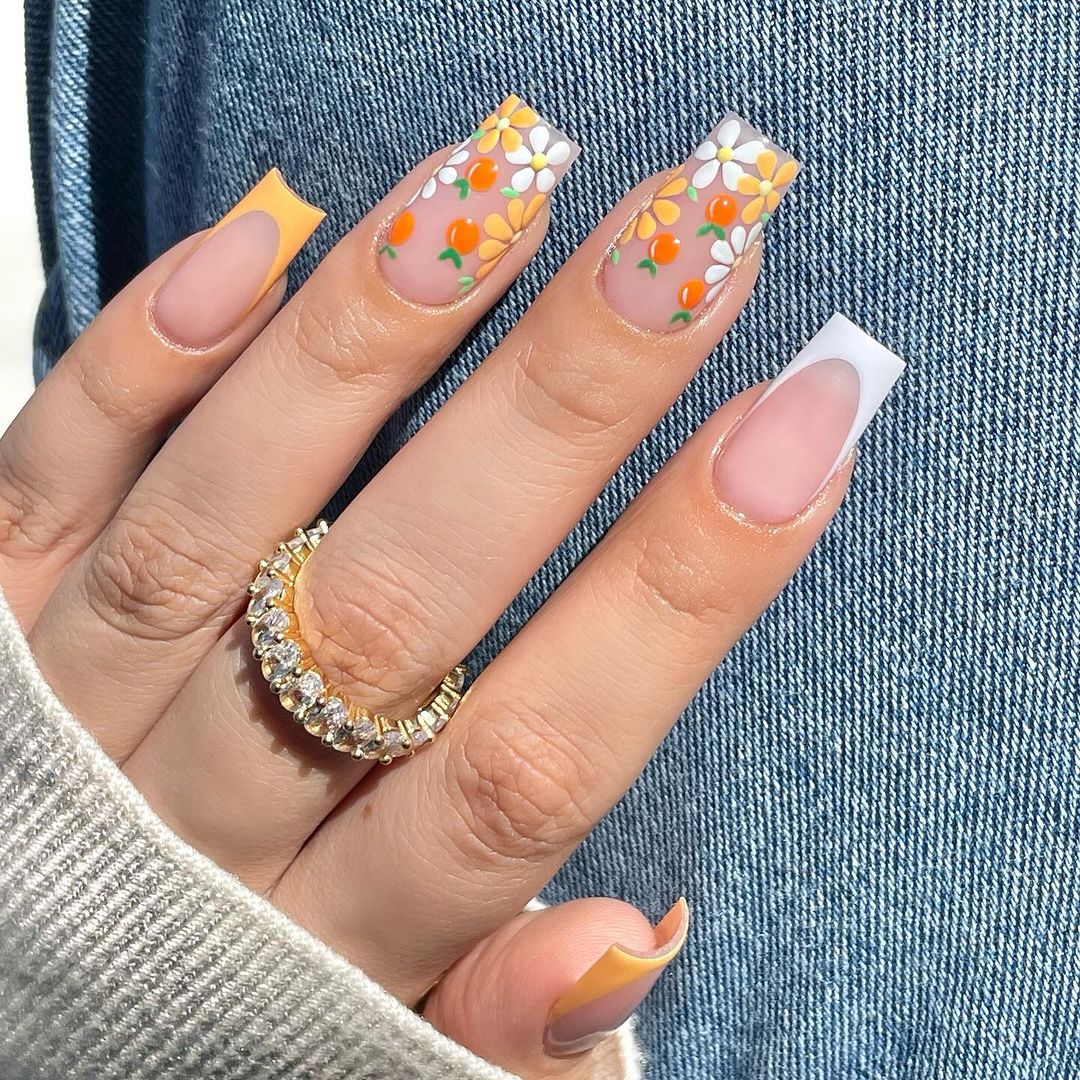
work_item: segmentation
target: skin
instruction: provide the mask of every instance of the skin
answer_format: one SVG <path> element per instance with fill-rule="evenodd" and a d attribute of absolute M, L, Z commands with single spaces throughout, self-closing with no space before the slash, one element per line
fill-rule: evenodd
<path fill-rule="evenodd" d="M 430 748 L 384 772 L 328 752 L 292 725 L 255 672 L 242 610 L 254 562 L 325 504 L 394 409 L 442 363 L 535 252 L 548 223 L 546 208 L 488 278 L 459 302 L 436 309 L 410 304 L 388 288 L 375 265 L 380 232 L 431 168 L 421 165 L 345 237 L 280 313 L 281 281 L 218 346 L 196 352 L 175 348 L 154 329 L 152 297 L 200 240 L 193 236 L 159 258 L 102 312 L 43 383 L 0 444 L 0 581 L 48 681 L 172 828 L 412 1005 L 428 993 L 423 1011 L 440 1030 L 489 1059 L 529 1077 L 587 1077 L 601 1048 L 565 1061 L 545 1055 L 540 1034 L 551 1003 L 613 943 L 648 951 L 655 939 L 645 916 L 617 900 L 586 899 L 540 914 L 519 914 L 631 783 L 702 682 L 797 569 L 838 506 L 851 471 L 848 463 L 806 511 L 781 527 L 755 527 L 716 498 L 712 469 L 718 446 L 761 391 L 753 388 L 721 407 L 634 501 L 613 529 L 478 680 L 455 718 Z M 298 612 L 318 662 L 349 694 L 392 715 L 410 711 L 478 640 L 590 504 L 617 466 L 664 413 L 741 310 L 759 271 L 756 251 L 707 315 L 678 334 L 648 334 L 613 314 L 596 284 L 601 259 L 648 187 L 630 192 L 545 289 L 525 317 L 439 412 L 341 514 L 306 571 Z"/>

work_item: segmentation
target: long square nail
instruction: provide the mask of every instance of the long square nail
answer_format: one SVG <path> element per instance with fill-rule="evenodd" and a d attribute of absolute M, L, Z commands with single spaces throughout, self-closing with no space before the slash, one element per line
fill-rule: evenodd
<path fill-rule="evenodd" d="M 518 97 L 512 94 L 444 159 L 392 221 L 380 251 L 380 266 L 389 283 L 406 298 L 423 304 L 440 305 L 456 299 L 479 283 L 517 242 L 581 149 Z"/>
<path fill-rule="evenodd" d="M 753 522 L 778 525 L 797 516 L 810 505 L 842 465 L 904 369 L 903 361 L 843 316 L 836 313 L 769 386 L 724 441 L 714 467 L 714 482 L 721 500 Z"/>
<path fill-rule="evenodd" d="M 799 163 L 736 114 L 730 112 L 684 163 L 661 179 L 647 202 L 626 225 L 609 250 L 601 285 L 612 307 L 631 322 L 645 329 L 665 331 L 681 328 L 700 316 L 721 293 L 730 275 L 737 272 L 799 170 Z"/>

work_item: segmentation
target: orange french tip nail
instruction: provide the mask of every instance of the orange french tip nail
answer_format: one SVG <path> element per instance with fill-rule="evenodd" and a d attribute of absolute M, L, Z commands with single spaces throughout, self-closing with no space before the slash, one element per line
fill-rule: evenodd
<path fill-rule="evenodd" d="M 211 229 L 211 235 L 242 215 L 254 211 L 261 211 L 271 216 L 277 224 L 279 233 L 278 250 L 260 290 L 260 297 L 285 270 L 325 217 L 327 212 L 305 200 L 288 185 L 279 169 L 274 167 Z"/>
<path fill-rule="evenodd" d="M 656 946 L 651 952 L 638 953 L 618 945 L 611 946 L 555 1003 L 549 1015 L 550 1022 L 667 966 L 680 952 L 685 942 L 689 927 L 689 909 L 686 899 L 680 897 L 655 928 Z"/>

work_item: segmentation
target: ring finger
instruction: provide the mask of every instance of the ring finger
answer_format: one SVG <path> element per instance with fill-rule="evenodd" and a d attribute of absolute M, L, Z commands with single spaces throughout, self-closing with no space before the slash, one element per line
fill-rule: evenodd
<path fill-rule="evenodd" d="M 721 409 L 664 468 L 595 550 L 478 680 L 447 731 L 409 765 L 360 790 L 310 840 L 273 892 L 274 902 L 405 1000 L 417 998 L 461 952 L 523 908 L 635 778 L 675 719 L 714 667 L 794 573 L 833 514 L 845 491 L 855 442 L 902 369 L 901 361 L 841 317 L 835 317 L 764 393 L 747 392 Z"/>

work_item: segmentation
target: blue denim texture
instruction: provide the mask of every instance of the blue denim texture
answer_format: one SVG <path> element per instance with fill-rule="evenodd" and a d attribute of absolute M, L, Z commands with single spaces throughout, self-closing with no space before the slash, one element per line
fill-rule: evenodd
<path fill-rule="evenodd" d="M 593 893 L 621 896 L 654 916 L 685 892 L 695 913 L 689 946 L 642 1011 L 641 1032 L 658 1078 L 1063 1078 L 1080 1076 L 1080 794 L 1077 604 L 1080 417 L 1078 204 L 1080 28 L 1074 0 L 890 0 L 825 3 L 493 0 L 475 5 L 327 0 L 28 0 L 30 44 L 52 60 L 48 83 L 30 89 L 49 278 L 36 359 L 40 373 L 122 278 L 183 235 L 214 220 L 272 163 L 331 216 L 293 269 L 293 285 L 416 160 L 463 135 L 508 91 L 518 91 L 583 144 L 584 154 L 554 197 L 551 231 L 538 257 L 443 370 L 399 412 L 330 510 L 335 511 L 472 371 L 612 202 L 640 178 L 681 160 L 723 112 L 733 107 L 802 159 L 805 168 L 769 230 L 764 274 L 743 316 L 691 386 L 478 649 L 473 665 L 489 661 L 661 464 L 723 399 L 776 372 L 835 310 L 847 313 L 911 363 L 864 441 L 849 498 L 805 568 L 709 681 L 632 790 L 550 885 L 549 900 Z"/>

